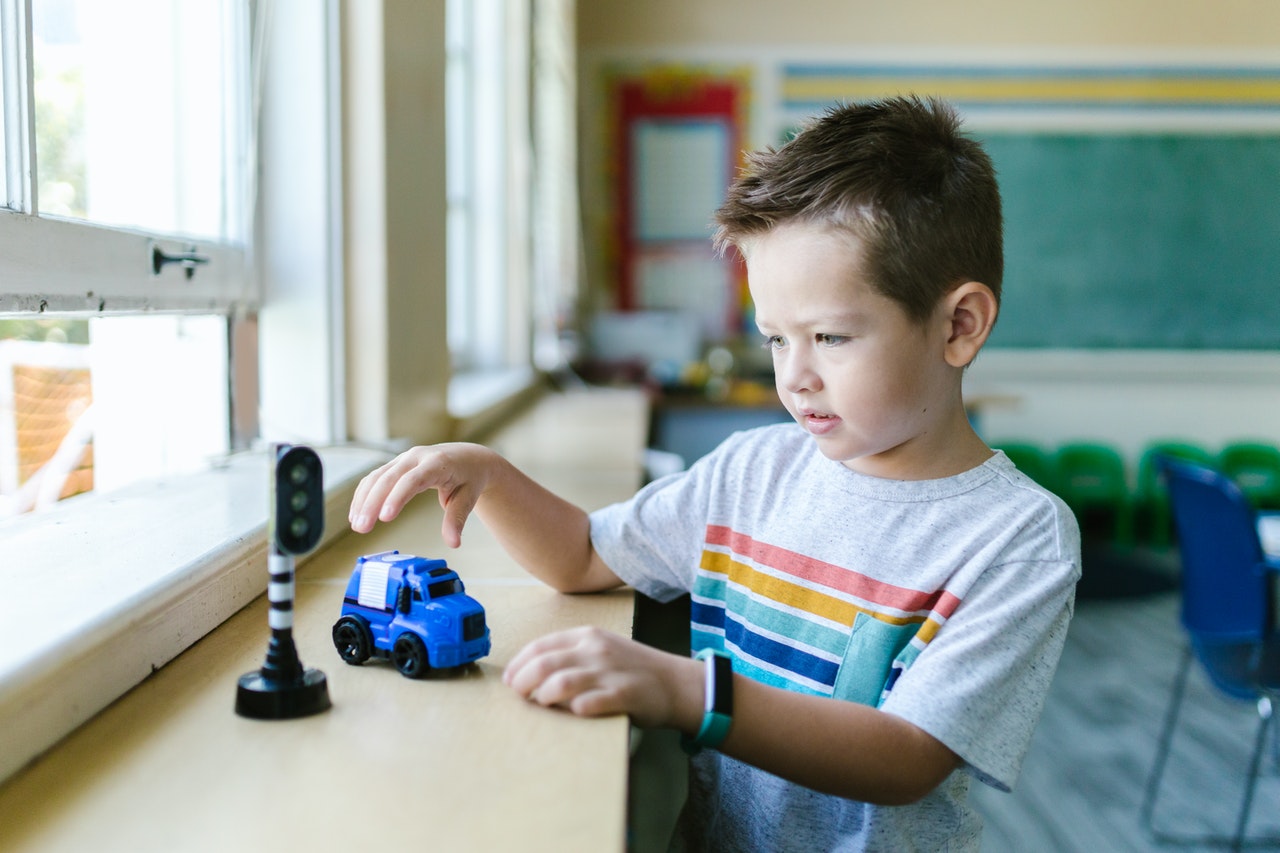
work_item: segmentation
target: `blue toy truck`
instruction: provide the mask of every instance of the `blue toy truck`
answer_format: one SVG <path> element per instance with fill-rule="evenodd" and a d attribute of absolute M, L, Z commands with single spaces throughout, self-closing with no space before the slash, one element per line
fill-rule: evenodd
<path fill-rule="evenodd" d="M 390 660 L 405 677 L 420 678 L 433 669 L 444 669 L 466 665 L 490 653 L 491 643 L 483 605 L 467 595 L 460 577 L 441 559 L 429 559 L 393 550 L 359 557 L 346 590 L 340 616 L 331 633 L 339 655 L 349 664 L 361 665 L 372 656 Z"/>

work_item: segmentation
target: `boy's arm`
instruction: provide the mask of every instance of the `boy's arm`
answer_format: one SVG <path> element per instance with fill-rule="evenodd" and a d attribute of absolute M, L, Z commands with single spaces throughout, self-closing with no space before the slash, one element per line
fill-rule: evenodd
<path fill-rule="evenodd" d="M 766 686 L 740 675 L 734 675 L 734 719 L 721 751 L 742 761 L 818 791 L 881 805 L 906 805 L 926 796 L 962 763 L 960 758 L 940 741 L 907 720 L 866 705 Z"/>
<path fill-rule="evenodd" d="M 414 496 L 434 488 L 444 511 L 441 535 L 448 547 L 459 547 L 465 521 L 474 510 L 506 551 L 527 571 L 561 592 L 592 592 L 619 586 L 621 582 L 598 556 L 591 544 L 589 519 L 585 511 L 549 492 L 491 449 L 475 444 L 455 443 L 412 448 L 366 476 L 357 487 L 348 517 L 355 532 L 368 532 L 380 521 L 393 521 Z"/>
<path fill-rule="evenodd" d="M 735 674 L 732 726 L 719 751 L 816 791 L 883 805 L 914 803 L 938 786 L 962 761 L 948 747 L 910 722 L 866 705 L 774 688 Z M 503 679 L 524 697 L 547 706 L 561 706 L 583 717 L 627 713 L 639 726 L 670 727 L 692 736 L 700 727 L 703 713 L 704 663 L 690 658 L 669 654 L 598 629 L 584 628 L 548 635 L 526 646 L 508 666 Z"/>

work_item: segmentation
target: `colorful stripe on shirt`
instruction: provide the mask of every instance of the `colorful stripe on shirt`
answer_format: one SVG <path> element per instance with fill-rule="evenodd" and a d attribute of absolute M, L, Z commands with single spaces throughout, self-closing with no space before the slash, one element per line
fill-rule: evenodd
<path fill-rule="evenodd" d="M 895 635 L 908 637 L 905 648 L 895 649 L 886 661 L 859 661 L 857 666 L 882 667 L 887 691 L 907 661 L 915 658 L 959 604 L 958 598 L 945 590 L 923 591 L 888 584 L 866 575 L 754 539 L 723 526 L 709 525 L 692 593 L 692 648 L 720 647 L 734 654 L 736 668 L 761 682 L 817 695 L 832 695 L 856 619 L 873 618 Z"/>

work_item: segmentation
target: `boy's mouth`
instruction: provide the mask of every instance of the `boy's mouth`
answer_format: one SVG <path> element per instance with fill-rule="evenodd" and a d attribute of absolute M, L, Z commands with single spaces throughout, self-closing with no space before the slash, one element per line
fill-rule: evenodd
<path fill-rule="evenodd" d="M 816 412 L 802 411 L 800 414 L 801 422 L 812 435 L 822 435 L 834 429 L 839 424 L 841 419 L 835 415 Z"/>

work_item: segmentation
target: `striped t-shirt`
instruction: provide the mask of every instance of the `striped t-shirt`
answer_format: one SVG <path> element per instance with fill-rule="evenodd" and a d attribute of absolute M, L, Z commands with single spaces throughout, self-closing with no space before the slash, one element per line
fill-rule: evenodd
<path fill-rule="evenodd" d="M 1065 634 L 1079 572 L 1079 530 L 1063 503 L 1021 475 L 1002 454 L 959 476 L 929 481 L 891 481 L 861 475 L 823 456 L 803 429 L 788 423 L 736 434 L 685 472 L 655 481 L 627 502 L 592 513 L 592 540 L 599 555 L 625 582 L 660 601 L 691 593 L 691 646 L 727 650 L 737 671 L 769 685 L 881 707 L 921 727 L 961 756 L 973 776 L 1003 789 L 1012 785 L 1038 719 Z M 920 849 L 977 849 L 981 820 L 964 802 L 969 776 L 958 772 L 918 804 L 886 808 L 813 793 L 720 755 L 705 752 L 696 758 L 682 830 L 695 835 L 690 845 L 724 849 Z"/>

